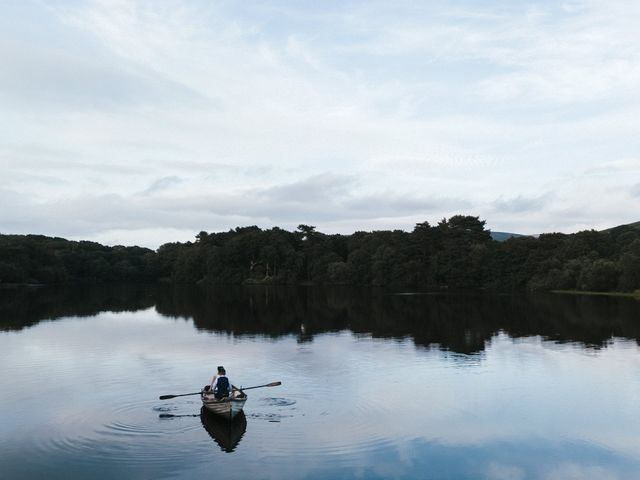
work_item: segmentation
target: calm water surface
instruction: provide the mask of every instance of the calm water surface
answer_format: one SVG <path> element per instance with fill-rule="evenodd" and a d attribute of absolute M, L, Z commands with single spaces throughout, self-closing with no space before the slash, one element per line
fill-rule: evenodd
<path fill-rule="evenodd" d="M 382 290 L 254 288 L 185 289 L 124 287 L 0 289 L 0 478 L 191 478 L 214 475 L 230 478 L 579 479 L 640 479 L 640 303 L 631 299 L 554 296 L 517 297 L 470 294 L 410 295 Z M 202 413 L 198 396 L 159 401 L 158 395 L 194 392 L 209 380 L 217 364 L 224 364 L 234 384 L 248 386 L 281 380 L 281 387 L 250 391 L 244 414 L 230 425 Z"/>

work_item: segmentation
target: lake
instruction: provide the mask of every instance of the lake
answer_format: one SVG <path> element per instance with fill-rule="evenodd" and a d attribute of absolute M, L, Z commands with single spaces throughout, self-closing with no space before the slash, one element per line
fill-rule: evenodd
<path fill-rule="evenodd" d="M 253 479 L 387 478 L 414 479 L 640 479 L 640 302 L 627 298 L 545 295 L 498 295 L 474 293 L 422 293 L 362 288 L 213 287 L 117 286 L 0 289 L 0 477 L 4 478 L 117 478 L 138 479 L 211 477 Z M 231 424 L 202 414 L 198 395 L 159 401 L 159 395 L 195 392 L 210 381 L 217 365 L 224 365 L 233 384 L 246 387 L 281 380 L 282 386 L 250 390 L 244 414 Z"/>

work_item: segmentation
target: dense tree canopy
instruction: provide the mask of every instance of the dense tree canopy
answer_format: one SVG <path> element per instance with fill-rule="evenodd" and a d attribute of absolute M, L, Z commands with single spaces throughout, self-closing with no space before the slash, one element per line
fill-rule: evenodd
<path fill-rule="evenodd" d="M 63 283 L 73 281 L 147 281 L 160 280 L 175 283 L 236 284 L 339 284 L 461 289 L 484 288 L 502 291 L 533 290 L 553 290 L 634 291 L 640 289 L 640 229 L 634 224 L 600 232 L 592 230 L 567 235 L 555 233 L 509 239 L 503 242 L 494 241 L 479 217 L 456 215 L 433 226 L 426 222 L 420 223 L 410 232 L 400 230 L 388 231 L 356 232 L 350 235 L 324 234 L 309 225 L 301 225 L 293 232 L 276 227 L 265 230 L 252 226 L 216 233 L 199 232 L 194 242 L 164 244 L 156 252 L 138 247 L 108 247 L 92 242 L 77 242 L 35 235 L 0 235 L 0 283 Z"/>
<path fill-rule="evenodd" d="M 82 241 L 74 241 L 37 235 L 0 235 L 0 283 L 64 283 L 72 281 L 144 281 L 156 279 L 158 275 L 156 253 L 149 249 L 138 247 L 126 247 L 122 246 L 108 247 L 94 242 Z"/>

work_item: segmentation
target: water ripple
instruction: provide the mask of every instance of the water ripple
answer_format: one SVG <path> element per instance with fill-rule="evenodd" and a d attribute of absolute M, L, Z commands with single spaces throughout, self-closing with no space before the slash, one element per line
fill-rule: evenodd
<path fill-rule="evenodd" d="M 83 464 L 96 466 L 108 462 L 115 462 L 132 466 L 153 463 L 158 467 L 176 464 L 181 456 L 180 449 L 161 447 L 168 444 L 168 439 L 173 438 L 172 442 L 187 441 L 190 433 L 199 431 L 201 426 L 199 421 L 187 421 L 165 422 L 162 415 L 175 417 L 200 416 L 191 412 L 194 408 L 189 403 L 177 404 L 159 404 L 155 401 L 146 400 L 122 404 L 113 408 L 102 408 L 99 412 L 87 410 L 81 413 L 58 417 L 55 427 L 37 436 L 34 448 L 37 458 L 49 459 L 54 458 L 71 458 Z"/>
<path fill-rule="evenodd" d="M 295 405 L 296 401 L 291 399 L 275 397 L 268 397 L 260 399 L 260 403 L 263 405 L 279 407 L 285 407 Z"/>

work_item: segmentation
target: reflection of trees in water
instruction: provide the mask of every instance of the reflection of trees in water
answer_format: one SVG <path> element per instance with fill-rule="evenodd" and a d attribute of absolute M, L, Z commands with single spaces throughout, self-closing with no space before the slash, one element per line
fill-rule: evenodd
<path fill-rule="evenodd" d="M 12 295 L 0 290 L 1 329 L 16 329 L 45 319 L 71 315 L 90 315 L 106 310 L 117 311 L 147 308 L 155 304 L 158 312 L 166 316 L 192 318 L 198 329 L 245 335 L 263 335 L 273 337 L 295 334 L 301 342 L 312 341 L 314 334 L 348 329 L 356 333 L 385 338 L 412 338 L 417 345 L 431 346 L 466 354 L 481 352 L 496 333 L 503 331 L 513 337 L 537 335 L 560 342 L 577 342 L 594 347 L 602 346 L 613 337 L 623 337 L 640 341 L 640 303 L 628 298 L 568 296 L 548 294 L 531 296 L 485 294 L 476 292 L 418 295 L 394 295 L 383 289 L 343 287 L 216 287 L 210 288 L 161 286 L 149 287 L 95 287 L 90 288 L 40 289 L 22 290 Z"/>
<path fill-rule="evenodd" d="M 118 312 L 125 311 L 135 311 L 150 308 L 155 304 L 154 289 L 148 286 L 134 285 L 109 284 L 107 285 L 83 285 L 48 287 L 12 287 L 0 288 L 0 330 L 18 330 L 35 324 L 43 320 L 53 320 L 64 317 L 73 316 L 92 316 L 104 311 Z"/>
<path fill-rule="evenodd" d="M 411 337 L 417 345 L 434 346 L 460 353 L 475 353 L 483 350 L 487 342 L 500 330 L 514 337 L 537 335 L 561 342 L 579 342 L 592 347 L 602 346 L 614 336 L 640 340 L 640 329 L 637 320 L 640 316 L 640 303 L 625 298 L 565 296 L 551 294 L 530 296 L 500 295 L 469 293 L 423 295 L 391 295 L 388 291 L 365 288 L 287 288 L 259 287 L 173 291 L 160 297 L 156 308 L 161 314 L 193 317 L 196 328 L 238 334 L 261 334 L 275 337 L 287 334 L 297 334 L 300 341 L 311 341 L 314 334 L 347 329 L 357 333 L 386 338 Z"/>

